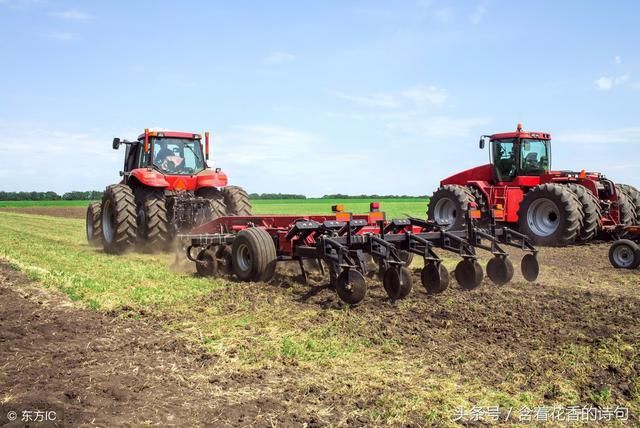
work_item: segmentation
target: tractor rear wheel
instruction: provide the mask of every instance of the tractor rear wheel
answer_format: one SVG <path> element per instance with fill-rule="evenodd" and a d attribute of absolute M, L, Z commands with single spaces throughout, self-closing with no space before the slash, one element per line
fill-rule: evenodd
<path fill-rule="evenodd" d="M 626 201 L 620 201 L 621 207 L 621 211 L 622 223 L 626 225 L 631 225 L 640 223 L 640 192 L 635 187 L 624 184 L 617 184 L 616 189 L 618 194 L 623 193 L 626 197 Z"/>
<path fill-rule="evenodd" d="M 101 207 L 102 215 L 102 225 L 104 250 L 109 253 L 114 254 L 120 254 L 134 247 L 137 235 L 136 208 L 135 199 L 132 190 L 129 186 L 121 184 L 108 186 L 104 193 Z"/>
<path fill-rule="evenodd" d="M 532 188 L 524 197 L 518 211 L 520 231 L 525 234 L 537 244 L 551 246 L 563 246 L 571 244 L 577 239 L 582 226 L 583 216 L 577 196 L 566 186 L 560 184 L 548 183 Z"/>
<path fill-rule="evenodd" d="M 232 249 L 232 264 L 235 272 L 239 279 L 243 281 L 264 282 L 271 280 L 275 272 L 276 260 L 277 260 L 276 249 L 273 239 L 266 230 L 256 227 L 252 227 L 239 232 L 233 242 Z"/>
<path fill-rule="evenodd" d="M 458 185 L 443 185 L 433 195 L 430 200 L 428 208 L 428 218 L 434 221 L 439 225 L 445 226 L 446 229 L 456 230 L 464 228 L 465 217 L 470 203 L 473 202 L 473 198 L 465 187 Z"/>
<path fill-rule="evenodd" d="M 166 249 L 168 245 L 172 240 L 172 232 L 166 207 L 165 200 L 164 191 L 157 189 L 139 189 L 138 193 L 137 214 L 138 233 L 139 237 L 146 249 L 153 251 Z"/>
<path fill-rule="evenodd" d="M 226 207 L 226 215 L 231 216 L 251 216 L 251 211 L 252 207 L 247 192 L 242 188 L 238 186 L 228 186 L 222 189 L 222 193 Z"/>
<path fill-rule="evenodd" d="M 583 223 L 579 234 L 577 240 L 581 242 L 588 242 L 596 236 L 599 230 L 602 213 L 599 200 L 589 189 L 581 185 L 572 183 L 568 185 L 569 189 L 576 195 L 581 206 L 581 209 L 583 213 Z"/>
<path fill-rule="evenodd" d="M 87 240 L 90 245 L 95 246 L 101 246 L 103 241 L 102 223 L 101 210 L 101 206 L 100 202 L 93 202 L 88 205 L 86 216 L 86 230 Z"/>
<path fill-rule="evenodd" d="M 207 221 L 211 221 L 226 215 L 226 207 L 224 201 L 224 197 L 222 193 L 215 188 L 203 188 L 196 191 L 196 196 L 205 198 L 209 200 L 210 212 Z"/>

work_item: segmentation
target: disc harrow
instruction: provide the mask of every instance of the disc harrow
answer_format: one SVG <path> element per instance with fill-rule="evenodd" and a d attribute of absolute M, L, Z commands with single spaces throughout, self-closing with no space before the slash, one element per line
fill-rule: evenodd
<path fill-rule="evenodd" d="M 304 260 L 315 260 L 322 274 L 328 273 L 331 283 L 342 302 L 353 305 L 360 303 L 366 295 L 367 285 L 365 278 L 371 265 L 367 260 L 373 258 L 379 268 L 379 276 L 390 300 L 401 300 L 409 295 L 413 287 L 413 276 L 408 267 L 414 255 L 423 258 L 424 266 L 420 273 L 421 283 L 429 294 L 441 293 L 449 287 L 450 276 L 436 250 L 457 254 L 461 259 L 454 271 L 455 279 L 462 288 L 468 290 L 477 288 L 482 283 L 484 273 L 477 256 L 478 250 L 488 251 L 493 255 L 486 267 L 487 277 L 498 286 L 508 283 L 514 275 L 514 268 L 504 247 L 516 247 L 528 253 L 521 260 L 522 276 L 529 281 L 536 281 L 539 271 L 537 250 L 526 236 L 507 227 L 498 227 L 492 219 L 488 228 L 480 228 L 475 224 L 480 212 L 473 207 L 467 211 L 464 230 L 452 230 L 435 222 L 411 217 L 387 220 L 378 203 L 371 203 L 369 213 L 356 215 L 343 211 L 341 206 L 335 206 L 333 215 L 292 216 L 284 215 L 235 216 L 221 217 L 198 227 L 189 233 L 180 235 L 188 259 L 194 262 L 199 273 L 208 276 L 215 276 L 232 270 L 240 280 L 268 282 L 273 276 L 277 262 L 295 261 L 299 264 L 302 282 L 307 283 L 308 277 Z"/>

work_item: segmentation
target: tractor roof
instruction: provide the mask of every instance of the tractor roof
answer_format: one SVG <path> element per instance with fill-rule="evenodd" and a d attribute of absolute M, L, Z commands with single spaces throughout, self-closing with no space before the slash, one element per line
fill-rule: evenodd
<path fill-rule="evenodd" d="M 497 140 L 517 138 L 537 139 L 546 140 L 551 140 L 551 135 L 545 132 L 525 131 L 522 129 L 522 125 L 519 122 L 517 128 L 515 132 L 510 132 L 494 134 L 490 136 L 490 140 Z"/>
<path fill-rule="evenodd" d="M 202 135 L 198 133 L 186 132 L 175 131 L 161 130 L 152 130 L 150 129 L 148 133 L 150 137 L 160 137 L 175 138 L 196 139 L 200 139 Z M 138 139 L 143 139 L 146 134 L 143 133 L 138 136 Z"/>

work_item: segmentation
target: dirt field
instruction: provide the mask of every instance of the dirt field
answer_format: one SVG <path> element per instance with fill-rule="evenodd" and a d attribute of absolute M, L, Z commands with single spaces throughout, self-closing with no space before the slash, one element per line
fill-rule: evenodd
<path fill-rule="evenodd" d="M 296 283 L 295 270 L 285 268 L 271 284 L 240 284 L 232 281 L 190 299 L 187 309 L 163 310 L 126 303 L 98 312 L 82 309 L 82 298 L 73 303 L 63 294 L 30 281 L 4 265 L 0 270 L 0 364 L 3 368 L 0 384 L 4 406 L 25 406 L 40 402 L 63 409 L 65 420 L 76 426 L 93 422 L 102 425 L 156 423 L 181 425 L 324 426 L 384 425 L 449 426 L 457 407 L 500 405 L 501 411 L 529 406 L 624 406 L 630 408 L 630 425 L 637 425 L 640 408 L 640 272 L 613 270 L 606 259 L 607 244 L 602 243 L 562 249 L 544 248 L 540 255 L 542 271 L 537 283 L 526 283 L 518 272 L 513 282 L 499 288 L 486 280 L 480 288 L 466 293 L 454 284 L 441 295 L 428 296 L 420 286 L 416 265 L 413 292 L 404 302 L 390 303 L 378 281 L 372 280 L 367 299 L 357 308 L 344 307 L 317 273 L 312 277 L 313 289 Z M 512 255 L 515 263 L 520 256 L 516 250 Z"/>
<path fill-rule="evenodd" d="M 1 207 L 0 211 L 12 212 L 39 215 L 43 215 L 56 217 L 77 218 L 85 218 L 87 209 L 86 206 L 79 207 L 73 206 L 61 206 L 59 207 L 23 207 L 17 208 Z"/>

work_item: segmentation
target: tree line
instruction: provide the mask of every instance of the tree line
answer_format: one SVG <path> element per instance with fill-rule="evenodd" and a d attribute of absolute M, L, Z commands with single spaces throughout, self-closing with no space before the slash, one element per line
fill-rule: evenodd
<path fill-rule="evenodd" d="M 0 191 L 0 201 L 21 201 L 25 200 L 36 201 L 75 200 L 98 200 L 102 199 L 103 191 L 75 191 L 67 192 L 61 195 L 53 191 L 41 192 L 12 192 Z M 424 199 L 429 197 L 427 196 L 385 195 L 357 195 L 332 194 L 328 195 L 323 195 L 321 199 L 354 199 L 358 198 L 371 199 L 417 198 Z M 254 200 L 270 200 L 293 199 L 308 199 L 305 195 L 298 194 L 276 193 L 252 193 L 248 196 Z"/>
<path fill-rule="evenodd" d="M 67 192 L 61 195 L 53 191 L 41 192 L 12 192 L 0 191 L 0 201 L 21 201 L 25 200 L 34 201 L 72 200 L 97 200 L 102 198 L 103 192 L 101 191 L 75 191 Z"/>

